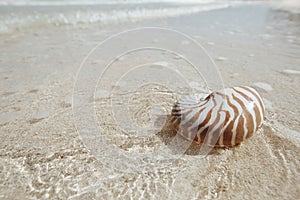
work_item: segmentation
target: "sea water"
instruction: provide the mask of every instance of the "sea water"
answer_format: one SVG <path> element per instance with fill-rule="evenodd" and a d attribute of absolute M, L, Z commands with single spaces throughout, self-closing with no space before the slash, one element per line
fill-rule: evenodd
<path fill-rule="evenodd" d="M 187 1 L 179 0 L 166 0 L 162 1 L 152 0 L 131 0 L 127 1 L 119 0 L 110 1 L 92 0 L 85 1 L 75 0 L 53 1 L 31 0 L 19 0 L 15 1 L 11 0 L 0 1 L 0 32 L 8 32 L 25 28 L 37 26 L 44 26 L 53 25 L 57 26 L 64 25 L 74 25 L 86 23 L 98 23 L 105 25 L 128 22 L 133 22 L 142 20 L 177 16 L 191 14 L 203 11 L 218 9 L 241 4 L 244 1 L 236 1 L 204 0 L 200 1 L 192 0 Z"/>

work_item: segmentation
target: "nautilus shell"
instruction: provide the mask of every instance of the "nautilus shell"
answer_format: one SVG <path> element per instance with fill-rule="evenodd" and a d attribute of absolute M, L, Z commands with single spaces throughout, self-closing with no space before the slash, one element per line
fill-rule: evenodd
<path fill-rule="evenodd" d="M 220 147 L 237 145 L 254 134 L 262 125 L 265 113 L 265 108 L 262 99 L 256 90 L 250 87 L 242 86 L 238 87 L 226 88 L 212 93 L 204 97 L 200 95 L 196 95 L 186 96 L 176 102 L 172 110 L 171 118 L 171 122 L 174 128 L 183 136 L 187 139 L 194 140 L 200 143 L 206 144 L 210 146 L 218 146 Z"/>

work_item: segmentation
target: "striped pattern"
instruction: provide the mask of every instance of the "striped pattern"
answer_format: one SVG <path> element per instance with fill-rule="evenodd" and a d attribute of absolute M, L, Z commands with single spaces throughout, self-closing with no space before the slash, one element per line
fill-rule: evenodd
<path fill-rule="evenodd" d="M 199 95 L 186 96 L 179 100 L 174 106 L 172 110 L 171 121 L 175 129 L 183 136 L 188 139 L 195 140 L 200 143 L 204 143 L 209 145 L 222 147 L 227 146 L 233 146 L 239 144 L 246 139 L 252 136 L 262 124 L 265 114 L 265 110 L 263 102 L 256 90 L 250 87 L 241 86 L 237 87 L 228 88 L 214 92 L 203 98 Z"/>

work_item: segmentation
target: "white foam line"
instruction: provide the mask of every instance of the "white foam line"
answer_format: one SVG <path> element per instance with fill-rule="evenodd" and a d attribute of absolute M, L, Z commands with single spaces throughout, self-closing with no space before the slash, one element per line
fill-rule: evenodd
<path fill-rule="evenodd" d="M 95 0 L 91 0 L 85 1 L 79 0 L 59 1 L 56 0 L 52 1 L 23 1 L 12 0 L 8 1 L 0 2 L 0 5 L 19 6 L 53 6 L 82 5 L 104 5 L 125 4 L 133 4 L 158 3 L 166 3 L 187 4 L 200 4 L 215 3 L 218 1 L 214 0 L 204 0 L 200 1 L 196 0 L 141 0 L 119 1 L 115 0 L 111 1 L 107 0 L 108 1 Z"/>

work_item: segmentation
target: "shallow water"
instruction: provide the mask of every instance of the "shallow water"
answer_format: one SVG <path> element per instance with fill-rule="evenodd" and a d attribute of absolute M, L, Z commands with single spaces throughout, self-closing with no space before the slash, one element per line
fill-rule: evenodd
<path fill-rule="evenodd" d="M 255 6 L 248 5 L 177 17 L 108 26 L 104 29 L 100 26 L 85 24 L 81 26 L 35 27 L 30 30 L 22 29 L 9 35 L 1 35 L 0 45 L 1 83 L 1 103 L 0 182 L 0 197 L 7 199 L 41 198 L 102 199 L 130 198 L 167 199 L 296 199 L 300 193 L 299 150 L 299 100 L 299 64 L 298 21 L 297 15 L 272 9 L 269 5 Z M 85 132 L 79 132 L 72 109 L 76 100 L 72 99 L 76 74 L 83 58 L 98 42 L 120 31 L 139 26 L 154 26 L 152 25 L 172 28 L 187 33 L 203 45 L 216 63 L 226 86 L 241 85 L 254 86 L 265 100 L 267 114 L 262 130 L 236 148 L 213 149 L 204 159 L 199 153 L 199 145 L 193 144 L 183 153 L 167 145 L 175 133 L 166 126 L 166 117 L 177 95 L 210 90 L 190 65 L 183 60 L 183 56 L 171 54 L 167 52 L 141 51 L 118 58 L 103 76 L 98 85 L 92 88 L 93 94 L 87 98 L 88 104 L 94 107 L 100 132 L 96 132 L 91 144 L 84 142 Z M 97 69 L 102 61 L 100 56 L 96 54 L 88 64 Z M 180 47 L 188 50 L 192 44 L 185 39 L 177 41 Z M 255 83 L 268 83 L 272 90 L 257 87 Z M 82 118 L 86 126 L 84 131 L 89 131 L 89 118 Z M 149 43 L 162 43 L 154 34 Z M 144 63 L 148 64 L 143 68 L 129 69 Z M 178 71 L 184 76 L 185 82 L 181 84 L 181 80 Z M 178 145 L 186 145 L 185 141 L 178 139 Z M 104 150 L 99 154 L 95 154 L 97 149 Z M 87 75 L 93 75 L 94 71 L 87 71 Z M 88 78 L 83 86 L 88 86 Z M 149 80 L 155 80 L 155 83 L 148 83 Z"/>

